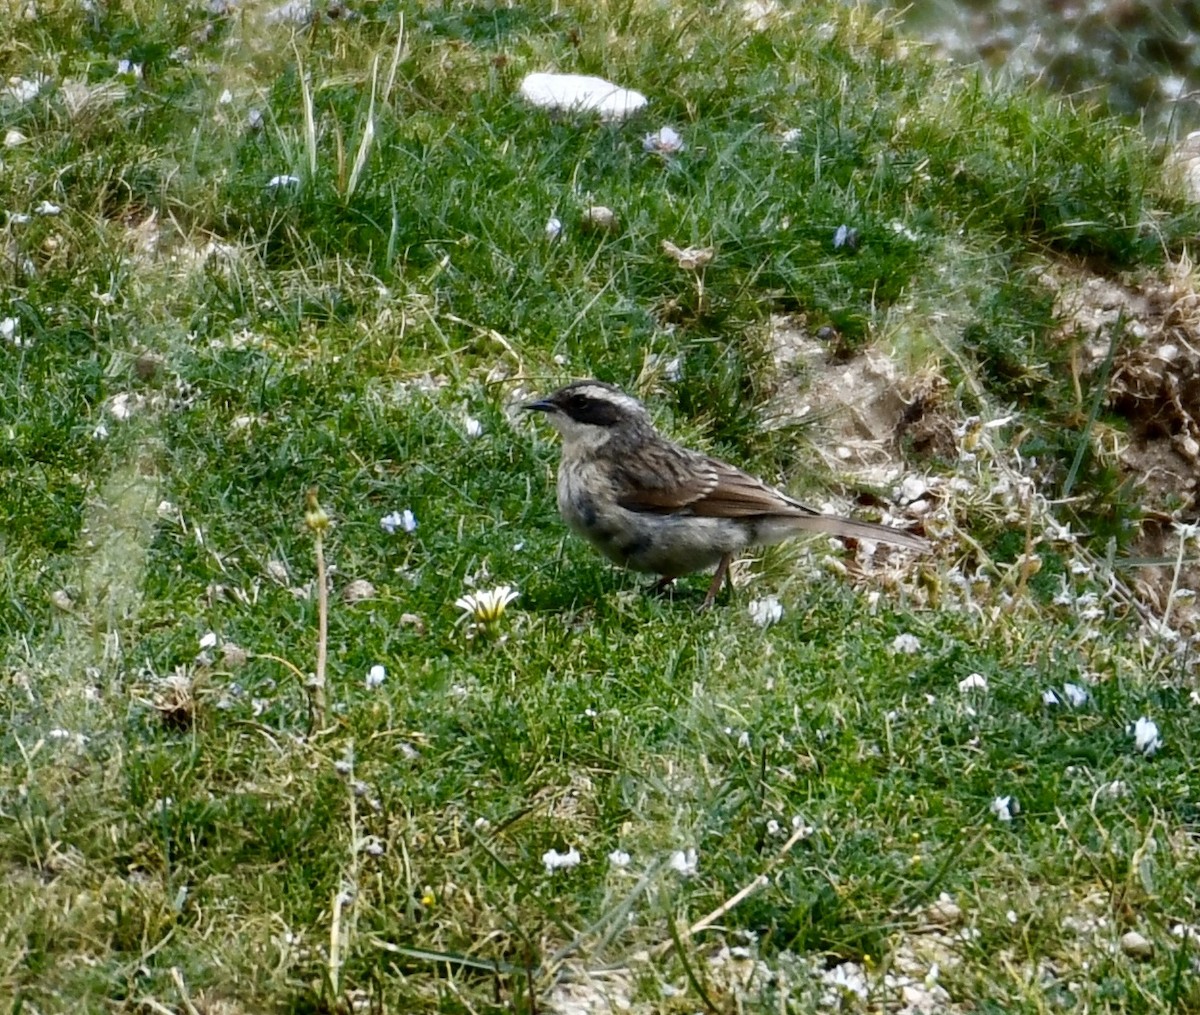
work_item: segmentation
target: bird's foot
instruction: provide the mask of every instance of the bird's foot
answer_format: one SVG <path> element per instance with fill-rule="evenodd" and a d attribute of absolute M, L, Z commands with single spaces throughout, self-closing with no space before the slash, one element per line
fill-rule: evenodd
<path fill-rule="evenodd" d="M 663 576 L 649 587 L 647 591 L 649 595 L 662 595 L 667 594 L 673 590 L 673 584 L 675 580 L 675 576 Z"/>
<path fill-rule="evenodd" d="M 731 579 L 729 575 L 729 567 L 731 560 L 731 554 L 722 556 L 706 595 L 699 609 L 700 612 L 707 611 L 714 603 L 723 581 L 727 580 L 731 583 Z"/>

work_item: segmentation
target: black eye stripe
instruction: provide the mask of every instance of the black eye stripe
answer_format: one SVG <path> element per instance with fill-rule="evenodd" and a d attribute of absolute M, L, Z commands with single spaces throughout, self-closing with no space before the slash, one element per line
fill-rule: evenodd
<path fill-rule="evenodd" d="M 611 401 L 592 398 L 582 394 L 576 394 L 569 399 L 565 408 L 566 414 L 576 421 L 587 425 L 610 426 L 617 422 L 620 417 L 620 411 Z"/>

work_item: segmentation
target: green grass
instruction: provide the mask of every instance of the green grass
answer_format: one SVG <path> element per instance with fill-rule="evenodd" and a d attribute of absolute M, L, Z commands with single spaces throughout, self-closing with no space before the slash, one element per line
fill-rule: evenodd
<path fill-rule="evenodd" d="M 863 12 L 809 4 L 764 34 L 749 30 L 736 7 L 680 13 L 654 4 L 373 6 L 297 33 L 245 13 L 141 1 L 85 12 L 62 6 L 16 25 L 0 52 L 0 77 L 47 75 L 36 99 L 0 98 L 0 126 L 27 138 L 3 149 L 0 318 L 16 317 L 22 344 L 0 345 L 0 942 L 0 997 L 14 1011 L 207 1011 L 541 1011 L 567 980 L 612 965 L 642 1011 L 810 1011 L 826 1006 L 819 973 L 846 961 L 866 964 L 876 985 L 916 942 L 951 948 L 939 979 L 955 1003 L 984 1010 L 1186 1011 L 1199 1005 L 1192 951 L 1170 928 L 1196 920 L 1197 708 L 1188 698 L 1195 663 L 1149 645 L 1099 565 L 1072 577 L 1086 550 L 1047 536 L 1037 576 L 1019 579 L 1027 515 L 1004 501 L 1014 457 L 998 435 L 977 459 L 912 464 L 966 480 L 966 492 L 943 488 L 938 554 L 916 570 L 849 581 L 813 547 L 765 553 L 752 586 L 699 618 L 700 578 L 657 600 L 567 535 L 553 508 L 554 441 L 516 406 L 568 377 L 596 375 L 645 393 L 665 427 L 803 492 L 817 456 L 761 428 L 761 408 L 780 382 L 770 369 L 766 319 L 776 309 L 837 329 L 845 352 L 890 337 L 904 359 L 950 378 L 968 411 L 1016 404 L 1038 448 L 1046 497 L 1056 496 L 1086 428 L 1033 266 L 1076 255 L 1113 268 L 1150 268 L 1196 233 L 1196 214 L 1160 184 L 1157 153 L 1141 138 L 1036 94 L 1002 92 L 928 61 Z M 530 112 L 514 96 L 524 73 L 549 67 L 607 74 L 650 95 L 651 112 L 620 126 Z M 318 652 L 313 537 L 303 524 L 303 493 L 314 484 L 331 519 L 328 722 L 315 732 L 307 678 Z M 1133 505 L 1097 455 L 1075 477 L 1087 505 L 1062 519 L 1127 542 Z M 492 637 L 473 635 L 453 600 L 502 582 L 520 589 Z M 662 240 L 717 247 L 702 280 L 662 255 Z M 746 948 L 765 965 L 739 989 L 714 956 L 722 943 Z M 642 134 L 671 122 L 689 146 L 670 162 L 642 151 Z M 770 880 L 708 930 L 679 936 L 766 870 Z M 1143 759 L 1125 727 L 1144 714 L 1160 723 L 1166 747 Z M 964 913 L 941 939 L 930 933 L 928 907 L 947 891 Z M 1092 696 L 1080 709 L 1044 707 L 1043 690 L 1083 682 Z M 785 604 L 781 623 L 760 631 L 745 604 L 770 592 Z M 615 209 L 616 233 L 586 232 L 580 220 L 592 202 Z M 1086 619 L 1062 586 L 1102 592 L 1103 617 Z M 1144 962 L 1114 947 L 1134 927 L 1155 945 Z M 370 158 L 350 185 L 375 79 Z M 540 857 L 572 846 L 583 863 L 551 875 Z M 409 508 L 416 532 L 385 534 L 379 518 Z M 1063 928 L 1082 913 L 1106 918 L 1094 939 Z M 816 829 L 779 858 L 795 815 Z M 697 849 L 694 877 L 670 870 L 670 855 Z M 1009 825 L 989 810 L 997 795 L 1020 801 Z M 832 245 L 840 224 L 859 230 L 856 250 Z M 361 579 L 378 595 L 348 603 L 341 593 Z M 987 676 L 986 695 L 958 691 L 971 672 Z M 921 640 L 915 655 L 892 650 L 904 632 Z M 142 63 L 142 77 L 116 74 L 119 58 Z M 557 243 L 543 236 L 551 214 L 566 224 Z M 62 213 L 14 220 L 48 200 Z M 387 667 L 382 687 L 364 685 L 371 665 Z M 654 364 L 680 357 L 677 383 Z M 403 14 L 403 52 L 386 88 Z"/>

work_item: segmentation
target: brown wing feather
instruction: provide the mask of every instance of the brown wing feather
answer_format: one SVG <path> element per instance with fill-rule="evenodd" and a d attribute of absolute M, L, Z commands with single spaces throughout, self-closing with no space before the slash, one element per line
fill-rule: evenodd
<path fill-rule="evenodd" d="M 662 446 L 655 462 L 656 469 L 618 467 L 614 475 L 618 503 L 628 510 L 666 514 L 680 512 L 699 516 L 739 518 L 769 514 L 810 514 L 814 513 L 731 465 L 672 444 Z"/>
<path fill-rule="evenodd" d="M 718 518 L 761 518 L 768 517 L 794 519 L 795 529 L 847 538 L 882 541 L 922 552 L 928 551 L 930 545 L 920 536 L 879 524 L 822 514 L 772 488 L 734 466 L 673 444 L 663 444 L 653 470 L 621 464 L 614 470 L 613 478 L 617 503 L 626 510 L 662 514 L 681 514 Z"/>
<path fill-rule="evenodd" d="M 668 514 L 685 511 L 709 495 L 718 484 L 716 471 L 705 457 L 674 444 L 665 443 L 656 448 L 655 469 L 648 469 L 642 464 L 628 465 L 622 462 L 613 471 L 614 490 L 618 504 L 628 510 L 652 513 Z"/>
<path fill-rule="evenodd" d="M 701 516 L 738 518 L 765 515 L 801 516 L 815 513 L 739 469 L 716 459 L 707 459 L 707 463 L 713 468 L 717 480 L 708 494 L 691 505 L 692 512 Z"/>

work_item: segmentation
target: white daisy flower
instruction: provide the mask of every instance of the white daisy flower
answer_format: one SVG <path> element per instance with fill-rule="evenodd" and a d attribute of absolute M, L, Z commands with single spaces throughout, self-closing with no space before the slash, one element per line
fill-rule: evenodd
<path fill-rule="evenodd" d="M 519 596 L 519 591 L 508 585 L 503 585 L 487 590 L 482 590 L 464 595 L 456 600 L 454 605 L 470 617 L 477 623 L 486 626 L 494 624 L 502 617 L 508 605 Z"/>

